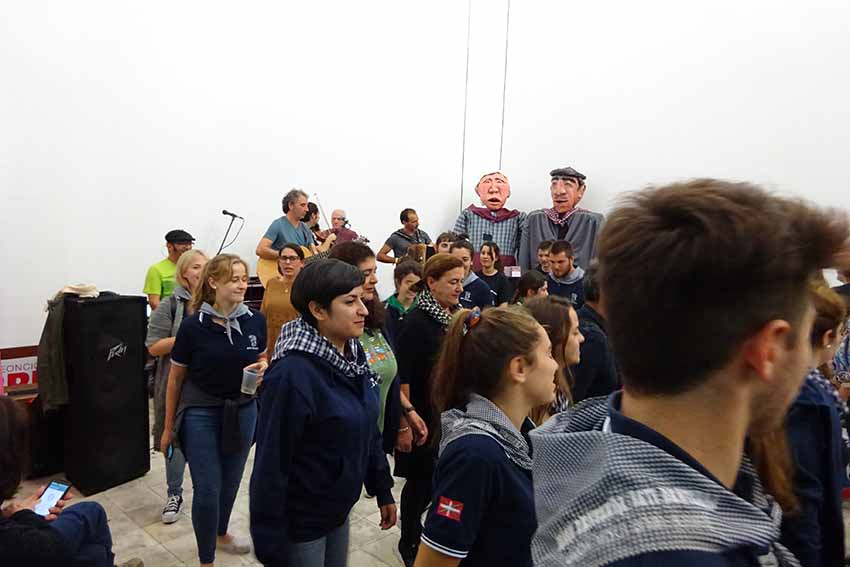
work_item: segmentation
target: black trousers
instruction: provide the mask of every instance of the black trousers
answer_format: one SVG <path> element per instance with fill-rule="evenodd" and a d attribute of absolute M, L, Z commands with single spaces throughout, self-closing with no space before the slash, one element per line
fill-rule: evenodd
<path fill-rule="evenodd" d="M 422 514 L 431 501 L 432 481 L 431 475 L 417 475 L 407 478 L 401 494 L 401 529 L 400 546 L 414 549 L 418 547 L 422 531 Z"/>

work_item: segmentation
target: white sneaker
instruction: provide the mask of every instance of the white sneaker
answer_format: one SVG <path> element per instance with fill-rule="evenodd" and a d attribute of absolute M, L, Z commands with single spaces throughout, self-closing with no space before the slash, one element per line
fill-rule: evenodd
<path fill-rule="evenodd" d="M 167 501 L 163 510 L 161 518 L 164 524 L 171 524 L 176 522 L 179 518 L 181 514 L 181 509 L 183 501 L 182 496 L 170 496 Z"/>
<path fill-rule="evenodd" d="M 251 549 L 251 543 L 249 539 L 232 536 L 230 543 L 217 543 L 216 549 L 223 552 L 236 555 L 241 555 L 250 553 Z"/>

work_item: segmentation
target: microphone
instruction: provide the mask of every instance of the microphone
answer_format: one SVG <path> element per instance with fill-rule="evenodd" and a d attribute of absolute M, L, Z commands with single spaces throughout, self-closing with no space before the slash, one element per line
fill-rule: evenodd
<path fill-rule="evenodd" d="M 222 214 L 225 215 L 240 219 L 240 220 L 244 220 L 244 218 L 236 214 L 226 210 L 222 210 Z"/>

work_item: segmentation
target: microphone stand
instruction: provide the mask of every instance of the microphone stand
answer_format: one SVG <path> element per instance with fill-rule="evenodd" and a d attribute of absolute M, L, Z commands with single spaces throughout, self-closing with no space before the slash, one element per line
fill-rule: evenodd
<path fill-rule="evenodd" d="M 217 253 L 215 254 L 217 255 L 221 253 L 224 247 L 227 238 L 232 227 L 233 223 L 235 219 L 235 216 L 230 216 L 230 222 L 219 249 Z"/>

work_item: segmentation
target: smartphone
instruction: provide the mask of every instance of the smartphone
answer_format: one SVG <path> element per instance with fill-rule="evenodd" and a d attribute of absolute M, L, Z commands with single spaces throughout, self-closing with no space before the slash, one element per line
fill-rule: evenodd
<path fill-rule="evenodd" d="M 173 445 L 169 445 L 167 449 L 166 456 L 167 461 L 171 461 L 173 457 Z"/>
<path fill-rule="evenodd" d="M 37 503 L 34 512 L 42 516 L 46 516 L 50 514 L 49 510 L 55 506 L 57 502 L 63 498 L 70 489 L 71 485 L 57 481 L 53 481 L 46 487 Z"/>

